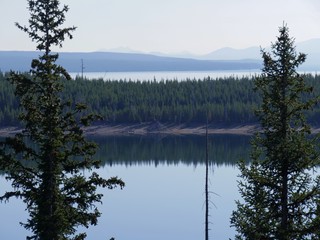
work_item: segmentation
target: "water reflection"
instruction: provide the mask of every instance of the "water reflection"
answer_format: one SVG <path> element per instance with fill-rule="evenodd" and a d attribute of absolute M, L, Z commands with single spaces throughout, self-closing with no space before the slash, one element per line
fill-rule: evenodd
<path fill-rule="evenodd" d="M 97 170 L 102 177 L 119 176 L 126 182 L 126 187 L 122 190 L 104 191 L 103 205 L 98 206 L 102 213 L 97 226 L 85 230 L 88 234 L 87 240 L 106 239 L 112 238 L 126 240 L 136 239 L 143 240 L 182 239 L 187 240 L 204 239 L 204 197 L 205 157 L 206 141 L 205 136 L 136 137 L 132 136 L 125 137 L 101 137 L 92 139 L 101 146 L 96 156 L 101 159 L 103 167 Z M 236 181 L 239 173 L 234 164 L 241 158 L 248 159 L 250 137 L 227 135 L 214 135 L 209 137 L 209 157 L 210 167 L 209 171 L 210 189 L 215 194 L 210 197 L 215 206 L 210 211 L 210 239 L 234 239 L 234 230 L 230 229 L 229 218 L 235 207 L 234 200 L 239 199 Z M 5 204 L 0 204 L 0 211 L 2 215 L 2 219 L 6 219 L 0 228 L 0 239 L 24 239 L 27 234 L 25 230 L 18 225 L 19 221 L 25 221 L 24 205 L 19 199 Z M 9 184 L 0 176 L 1 193 L 9 188 Z"/>
<path fill-rule="evenodd" d="M 143 240 L 182 239 L 187 240 L 204 239 L 204 192 L 205 160 L 206 140 L 204 136 L 174 136 L 158 137 L 154 136 L 142 137 L 128 136 L 126 137 L 108 137 L 95 139 L 99 144 L 100 148 L 98 155 L 103 162 L 103 171 L 107 170 L 112 175 L 122 176 L 127 185 L 126 189 L 117 196 L 112 192 L 106 200 L 107 212 L 110 218 L 100 220 L 113 231 L 107 232 L 109 237 L 116 235 L 116 239 L 138 239 Z M 210 168 L 209 173 L 211 195 L 210 226 L 210 239 L 234 239 L 234 229 L 230 228 L 229 218 L 235 207 L 234 200 L 239 198 L 236 182 L 239 173 L 235 165 L 241 158 L 248 160 L 250 145 L 249 146 L 250 137 L 246 136 L 226 135 L 214 135 L 209 137 L 209 160 Z M 90 231 L 88 235 L 94 239 L 100 236 L 97 232 L 101 226 L 100 224 L 95 231 Z"/>
<path fill-rule="evenodd" d="M 163 137 L 151 136 L 147 137 L 125 136 L 119 137 L 101 137 L 93 139 L 99 144 L 99 151 L 96 156 L 102 160 L 102 164 L 110 166 L 117 164 L 122 164 L 127 166 L 140 165 L 176 165 L 180 164 L 191 165 L 205 164 L 205 155 L 206 141 L 204 136 L 171 136 Z M 241 158 L 248 160 L 250 144 L 249 146 L 250 137 L 246 136 L 232 135 L 211 135 L 209 138 L 209 160 L 210 164 L 219 165 L 235 165 Z"/>

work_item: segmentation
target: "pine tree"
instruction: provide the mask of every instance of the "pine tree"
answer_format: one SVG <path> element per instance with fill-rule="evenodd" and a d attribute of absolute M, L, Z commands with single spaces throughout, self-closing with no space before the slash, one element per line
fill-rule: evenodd
<path fill-rule="evenodd" d="M 81 226 L 88 227 L 96 224 L 100 213 L 95 204 L 101 202 L 102 194 L 97 194 L 97 187 L 103 187 L 112 188 L 118 186 L 123 187 L 124 183 L 118 178 L 103 179 L 93 170 L 99 167 L 99 161 L 93 158 L 96 148 L 95 144 L 86 140 L 83 133 L 83 127 L 88 126 L 96 117 L 91 114 L 85 114 L 85 105 L 78 103 L 72 103 L 61 98 L 64 82 L 71 78 L 64 68 L 56 64 L 59 55 L 52 53 L 52 47 L 57 46 L 61 47 L 65 38 L 72 38 L 71 34 L 75 27 L 61 28 L 65 21 L 65 14 L 68 10 L 67 5 L 61 8 L 58 0 L 28 0 L 30 16 L 28 27 L 15 24 L 23 31 L 37 44 L 37 49 L 41 54 L 38 59 L 32 61 L 30 73 L 28 76 L 12 72 L 9 79 L 15 87 L 15 95 L 19 98 L 22 111 L 20 118 L 25 127 L 22 132 L 2 142 L 0 165 L 7 174 L 7 179 L 11 180 L 14 191 L 6 192 L 0 199 L 7 200 L 15 196 L 23 199 L 26 204 L 29 215 L 29 219 L 22 225 L 34 234 L 26 239 L 54 240 L 77 239 L 85 239 L 86 233 L 77 233 L 77 227 Z"/>
<path fill-rule="evenodd" d="M 319 222 L 319 215 L 320 185 L 319 178 L 314 176 L 314 172 L 319 161 L 319 157 L 316 148 L 316 138 L 310 135 L 310 128 L 305 119 L 304 115 L 318 100 L 311 97 L 312 87 L 307 87 L 304 80 L 297 72 L 297 67 L 305 61 L 306 55 L 301 53 L 297 54 L 294 45 L 294 39 L 290 38 L 288 29 L 285 25 L 279 29 L 279 34 L 276 43 L 272 44 L 272 53 L 262 51 L 264 66 L 261 76 L 255 81 L 256 90 L 261 93 L 263 101 L 261 107 L 257 112 L 262 128 L 261 132 L 256 135 L 252 144 L 251 165 L 246 166 L 243 162 L 239 164 L 241 173 L 240 175 L 239 188 L 243 201 L 237 201 L 237 210 L 232 213 L 231 222 L 238 232 L 237 239 L 248 239 L 252 240 L 269 239 L 289 240 L 294 239 L 320 239 Z"/>

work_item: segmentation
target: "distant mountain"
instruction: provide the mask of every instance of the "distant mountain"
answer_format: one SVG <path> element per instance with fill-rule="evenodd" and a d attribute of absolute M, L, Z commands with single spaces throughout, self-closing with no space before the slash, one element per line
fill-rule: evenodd
<path fill-rule="evenodd" d="M 152 71 L 200 71 L 243 70 L 254 70 L 261 69 L 262 63 L 260 47 L 251 47 L 243 49 L 222 48 L 205 55 L 196 55 L 186 52 L 171 54 L 156 53 L 148 54 L 140 53 L 127 48 L 113 49 L 119 52 L 94 52 L 88 53 L 76 52 L 72 53 L 60 52 L 59 64 L 63 65 L 69 72 L 81 72 L 81 60 L 83 60 L 86 72 L 107 72 Z M 20 71 L 28 71 L 30 68 L 31 60 L 38 57 L 39 52 L 8 51 L 0 51 L 0 70 L 3 71 L 15 70 Z M 320 71 L 320 39 L 313 39 L 295 44 L 298 52 L 302 52 L 307 54 L 307 60 L 299 70 L 304 71 Z M 270 47 L 265 50 L 269 51 Z"/>
<path fill-rule="evenodd" d="M 257 60 L 261 60 L 261 48 L 257 46 L 242 49 L 238 49 L 227 47 L 216 50 L 204 55 L 196 55 L 186 52 L 171 54 L 154 53 L 155 55 L 159 55 L 169 57 L 178 57 L 191 58 L 201 60 Z M 311 58 L 310 59 L 309 63 L 313 62 L 318 64 L 320 57 L 320 39 L 319 38 L 315 39 L 311 39 L 303 42 L 296 43 L 296 50 L 303 53 L 307 54 L 307 59 Z M 270 52 L 270 46 L 264 49 Z M 316 60 L 316 62 L 313 61 Z"/>
<path fill-rule="evenodd" d="M 253 47 L 242 49 L 237 49 L 226 47 L 227 48 L 222 48 L 205 55 L 201 56 L 200 59 L 209 60 L 242 60 L 247 59 L 245 60 L 252 59 L 261 59 L 260 51 L 260 47 Z"/>
<path fill-rule="evenodd" d="M 96 52 L 108 52 L 123 53 L 136 53 L 141 54 L 139 53 L 143 54 L 143 52 L 131 49 L 132 48 L 124 47 L 120 47 L 116 48 L 106 49 L 101 49 Z"/>
<path fill-rule="evenodd" d="M 252 60 L 261 61 L 261 51 L 260 47 L 251 47 L 243 49 L 226 48 L 222 48 L 205 55 L 194 57 L 194 58 L 206 60 L 240 60 L 244 62 L 246 60 Z M 316 39 L 312 39 L 307 41 L 301 42 L 296 43 L 296 48 L 297 52 L 301 52 L 307 54 L 307 58 L 305 63 L 303 63 L 299 70 L 304 71 L 320 71 L 320 39 L 318 38 Z M 270 46 L 265 50 L 270 52 Z"/>
<path fill-rule="evenodd" d="M 86 72 L 114 72 L 137 71 L 195 71 L 228 70 L 253 70 L 261 68 L 261 61 L 254 60 L 250 61 L 232 60 L 200 60 L 183 58 L 163 57 L 149 54 L 127 53 L 103 52 L 80 53 L 80 52 L 69 53 L 65 52 L 60 52 L 58 63 L 65 67 L 70 72 L 81 72 L 81 59 L 83 61 Z M 39 54 L 38 52 L 8 51 L 0 51 L 0 71 L 7 71 L 11 70 L 22 71 L 29 71 L 32 59 L 37 58 Z"/>
<path fill-rule="evenodd" d="M 300 52 L 307 54 L 307 58 L 305 63 L 303 64 L 301 68 L 304 70 L 311 71 L 319 71 L 320 69 L 320 39 L 313 39 L 306 41 L 298 43 L 297 44 L 296 49 L 299 53 Z"/>
<path fill-rule="evenodd" d="M 189 52 L 185 51 L 182 52 L 172 53 L 151 52 L 148 54 L 150 54 L 158 56 L 166 57 L 183 58 L 192 59 L 201 60 L 205 60 L 200 58 L 202 57 L 199 55 L 193 54 Z"/>
<path fill-rule="evenodd" d="M 307 53 L 305 54 L 316 53 L 320 53 L 320 38 L 314 38 L 316 39 L 312 39 L 305 41 L 297 43 L 297 51 Z"/>

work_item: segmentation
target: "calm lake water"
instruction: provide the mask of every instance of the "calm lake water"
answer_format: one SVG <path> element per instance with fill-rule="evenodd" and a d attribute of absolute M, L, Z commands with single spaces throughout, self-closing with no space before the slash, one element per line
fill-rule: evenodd
<path fill-rule="evenodd" d="M 103 166 L 98 171 L 103 177 L 119 176 L 126 182 L 126 187 L 122 190 L 103 190 L 104 194 L 103 203 L 99 208 L 103 214 L 99 221 L 98 226 L 91 227 L 87 230 L 88 240 L 109 239 L 113 237 L 117 240 L 173 240 L 180 239 L 187 240 L 204 239 L 204 224 L 205 148 L 205 136 L 193 137 L 189 136 L 179 137 L 135 137 L 111 137 L 93 139 L 101 145 L 97 156 L 103 160 Z M 220 240 L 234 238 L 234 229 L 230 228 L 229 218 L 235 206 L 234 200 L 239 199 L 236 182 L 239 171 L 234 164 L 241 158 L 248 159 L 249 153 L 249 137 L 229 135 L 215 135 L 209 137 L 210 181 L 211 200 L 210 221 L 210 238 Z M 27 216 L 22 201 L 18 199 L 13 199 L 8 204 L 0 203 L 0 210 L 2 218 L 0 229 L 0 239 L 24 239 L 28 233 L 18 223 L 26 220 Z M 3 175 L 0 179 L 1 187 L 0 193 L 10 188 L 10 184 L 6 182 Z"/>
<path fill-rule="evenodd" d="M 260 70 L 255 70 L 249 71 L 244 71 L 164 71 L 156 72 L 158 71 L 148 72 L 84 72 L 83 76 L 89 79 L 117 80 L 138 81 L 136 80 L 145 81 L 149 81 L 157 80 L 155 81 L 168 80 L 175 80 L 182 81 L 188 79 L 203 79 L 209 77 L 214 79 L 219 78 L 224 78 L 232 76 L 241 78 L 241 77 L 245 76 L 249 77 L 254 76 L 260 73 Z M 81 73 L 69 73 L 74 78 L 77 76 L 82 76 Z"/>
<path fill-rule="evenodd" d="M 112 80 L 137 81 L 150 81 L 157 80 L 155 81 L 168 80 L 172 80 L 183 81 L 189 79 L 193 80 L 194 79 L 198 80 L 202 80 L 209 77 L 212 79 L 226 78 L 231 77 L 239 78 L 246 77 L 253 77 L 258 76 L 262 71 L 258 69 L 254 70 L 254 69 L 250 71 L 246 70 L 240 71 L 204 71 L 165 71 L 141 72 L 84 72 L 83 76 L 90 80 L 95 79 Z M 318 72 L 314 71 L 299 71 L 300 74 L 318 74 Z M 78 72 L 79 73 L 74 72 L 69 74 L 74 78 L 78 76 L 82 76 L 82 73 Z"/>

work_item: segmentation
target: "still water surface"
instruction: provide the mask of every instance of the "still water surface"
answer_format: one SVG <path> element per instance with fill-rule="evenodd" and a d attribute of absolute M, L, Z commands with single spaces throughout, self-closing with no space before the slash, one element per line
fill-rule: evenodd
<path fill-rule="evenodd" d="M 253 69 L 249 71 L 248 70 L 222 71 L 163 71 L 141 72 L 84 72 L 82 77 L 84 77 L 90 80 L 97 79 L 109 80 L 114 81 L 114 80 L 133 81 L 161 81 L 172 80 L 183 81 L 188 79 L 191 80 L 202 80 L 209 77 L 212 79 L 223 79 L 231 77 L 238 78 L 246 77 L 250 78 L 254 78 L 261 74 L 261 69 Z M 310 74 L 314 75 L 319 74 L 315 71 L 299 71 L 300 74 Z M 69 74 L 74 78 L 81 77 L 82 73 L 77 72 L 73 72 Z"/>
<path fill-rule="evenodd" d="M 100 144 L 100 149 L 97 155 L 103 160 L 103 166 L 98 170 L 103 177 L 120 176 L 126 183 L 126 187 L 122 190 L 104 190 L 103 205 L 99 206 L 103 214 L 99 221 L 98 226 L 92 227 L 87 230 L 88 240 L 109 239 L 113 237 L 117 240 L 167 240 L 182 239 L 187 240 L 204 239 L 204 195 L 205 173 L 205 137 L 111 137 L 94 139 Z M 210 239 L 216 239 L 220 240 L 234 238 L 234 229 L 229 227 L 229 221 L 230 215 L 235 206 L 234 200 L 239 198 L 236 181 L 238 172 L 235 163 L 242 158 L 248 159 L 250 137 L 227 135 L 216 135 L 209 138 L 210 180 L 211 201 L 210 220 Z M 6 204 L 0 204 L 2 223 L 0 227 L 0 239 L 24 239 L 28 233 L 19 225 L 19 221 L 25 221 L 27 217 L 23 203 L 18 199 L 14 199 Z M 1 187 L 0 193 L 9 188 L 9 184 L 1 177 L 0 181 Z"/>
<path fill-rule="evenodd" d="M 209 77 L 213 79 L 219 78 L 234 77 L 254 77 L 262 71 L 258 70 L 247 71 L 249 70 L 241 71 L 163 71 L 141 72 L 84 72 L 83 76 L 89 79 L 117 80 L 135 81 L 139 80 L 140 81 L 150 81 L 157 80 L 155 81 L 168 80 L 175 80 L 182 81 L 187 79 L 196 80 L 200 79 L 202 80 Z M 74 78 L 77 76 L 81 77 L 82 73 L 69 73 Z"/>

